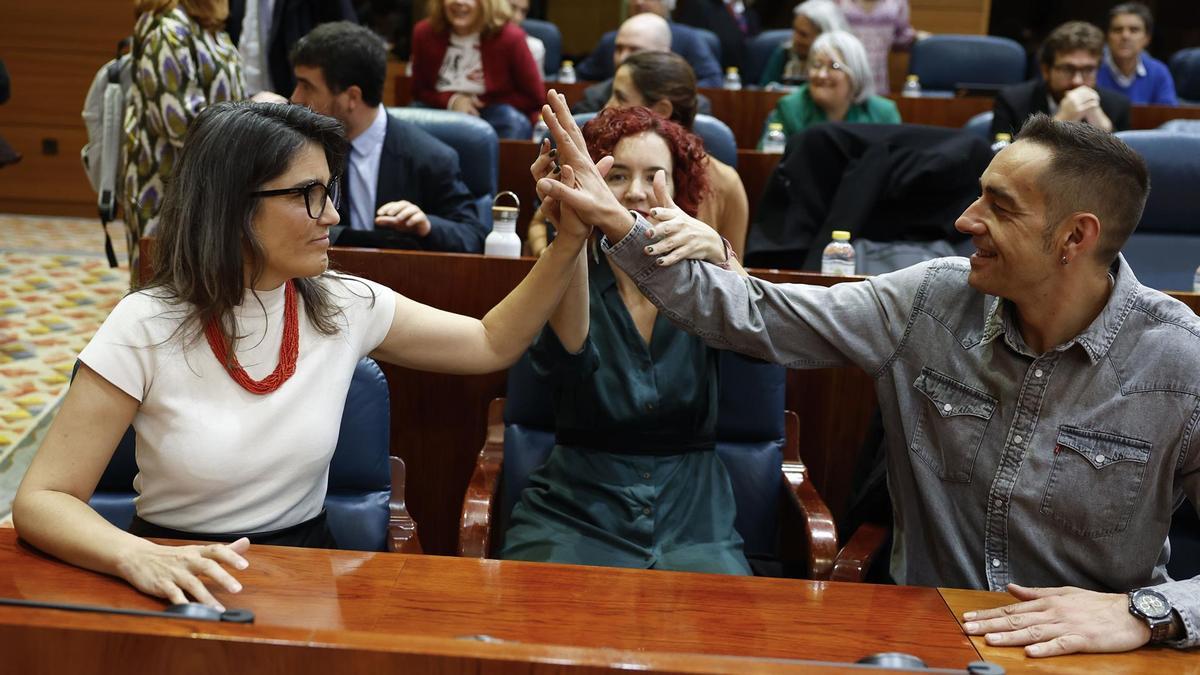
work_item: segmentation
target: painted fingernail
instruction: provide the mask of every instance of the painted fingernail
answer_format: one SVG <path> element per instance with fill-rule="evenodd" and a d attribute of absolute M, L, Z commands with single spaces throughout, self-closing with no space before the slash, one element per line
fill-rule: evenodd
<path fill-rule="evenodd" d="M 652 246 L 648 246 L 646 247 L 645 248 L 645 252 L 649 254 L 653 254 L 654 250 Z"/>
<path fill-rule="evenodd" d="M 555 165 L 552 171 L 552 173 L 557 174 L 559 174 L 561 170 L 561 166 Z"/>
<path fill-rule="evenodd" d="M 654 230 L 650 228 L 647 228 L 645 232 L 646 236 L 650 238 L 654 238 L 655 237 Z"/>
<path fill-rule="evenodd" d="M 974 611 L 964 613 L 963 618 L 968 621 L 973 620 L 976 616 L 976 612 Z"/>
<path fill-rule="evenodd" d="M 660 258 L 656 260 L 656 264 L 660 266 L 665 266 L 666 262 L 664 258 Z"/>
<path fill-rule="evenodd" d="M 978 628 L 978 624 L 971 622 L 967 622 L 969 623 L 964 624 L 964 629 L 969 632 L 973 632 Z"/>
<path fill-rule="evenodd" d="M 553 159 L 557 157 L 557 148 L 553 148 L 549 151 L 548 156 L 552 159 Z"/>

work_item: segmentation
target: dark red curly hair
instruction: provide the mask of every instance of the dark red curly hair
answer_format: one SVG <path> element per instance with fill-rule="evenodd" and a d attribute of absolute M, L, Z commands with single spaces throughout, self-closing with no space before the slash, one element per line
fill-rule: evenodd
<path fill-rule="evenodd" d="M 680 125 L 658 115 L 644 107 L 606 108 L 581 128 L 593 162 L 612 154 L 620 140 L 626 137 L 649 131 L 663 138 L 670 151 L 673 165 L 672 178 L 675 190 L 674 201 L 688 215 L 695 216 L 701 201 L 709 190 L 707 171 L 707 156 L 701 139 Z"/>

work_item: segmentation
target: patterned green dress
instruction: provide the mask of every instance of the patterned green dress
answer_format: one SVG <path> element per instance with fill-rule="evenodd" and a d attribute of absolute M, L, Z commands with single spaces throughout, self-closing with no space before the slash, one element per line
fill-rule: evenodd
<path fill-rule="evenodd" d="M 136 22 L 133 39 L 133 84 L 128 94 L 124 123 L 124 154 L 125 162 L 123 204 L 131 261 L 131 279 L 137 286 L 137 243 L 141 236 L 153 233 L 158 221 L 165 181 L 170 177 L 176 155 L 181 148 L 190 121 L 205 107 L 214 103 L 245 98 L 240 54 L 225 32 L 207 30 L 190 17 L 180 6 L 168 12 L 142 14 Z"/>

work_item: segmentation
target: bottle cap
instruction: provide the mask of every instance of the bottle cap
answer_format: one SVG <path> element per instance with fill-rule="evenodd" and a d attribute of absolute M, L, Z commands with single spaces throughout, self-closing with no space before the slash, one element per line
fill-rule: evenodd
<path fill-rule="evenodd" d="M 850 232 L 842 230 L 836 230 L 832 232 L 832 239 L 836 241 L 849 241 L 851 237 Z"/>
<path fill-rule="evenodd" d="M 771 122 L 768 126 L 769 130 L 782 130 L 784 125 L 780 122 Z"/>
<path fill-rule="evenodd" d="M 998 141 L 1010 142 L 1012 137 L 1010 133 L 1001 132 L 996 134 L 995 140 Z"/>
<path fill-rule="evenodd" d="M 726 73 L 729 74 L 736 74 L 739 72 L 737 67 L 735 67 L 731 66 L 731 67 L 726 68 Z"/>
<path fill-rule="evenodd" d="M 563 60 L 561 63 L 561 67 L 573 67 L 574 64 L 572 60 Z"/>
<path fill-rule="evenodd" d="M 906 78 L 907 83 L 908 82 L 919 82 L 919 76 L 915 74 L 909 74 Z"/>

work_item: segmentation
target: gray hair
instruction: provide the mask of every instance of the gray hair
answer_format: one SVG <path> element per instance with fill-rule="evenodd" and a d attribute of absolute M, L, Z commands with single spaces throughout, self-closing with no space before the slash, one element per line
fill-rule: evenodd
<path fill-rule="evenodd" d="M 676 0 L 661 0 L 664 7 L 669 12 L 674 12 L 676 5 Z"/>
<path fill-rule="evenodd" d="M 846 74 L 850 77 L 852 88 L 852 99 L 854 103 L 862 103 L 875 94 L 874 75 L 865 48 L 859 39 L 847 31 L 835 30 L 822 33 L 814 42 L 809 53 L 809 58 L 818 53 L 823 53 L 840 61 L 845 67 Z"/>
<path fill-rule="evenodd" d="M 805 16 L 821 33 L 833 31 L 848 31 L 849 27 L 839 7 L 831 0 L 806 0 L 794 7 L 794 16 Z"/>

